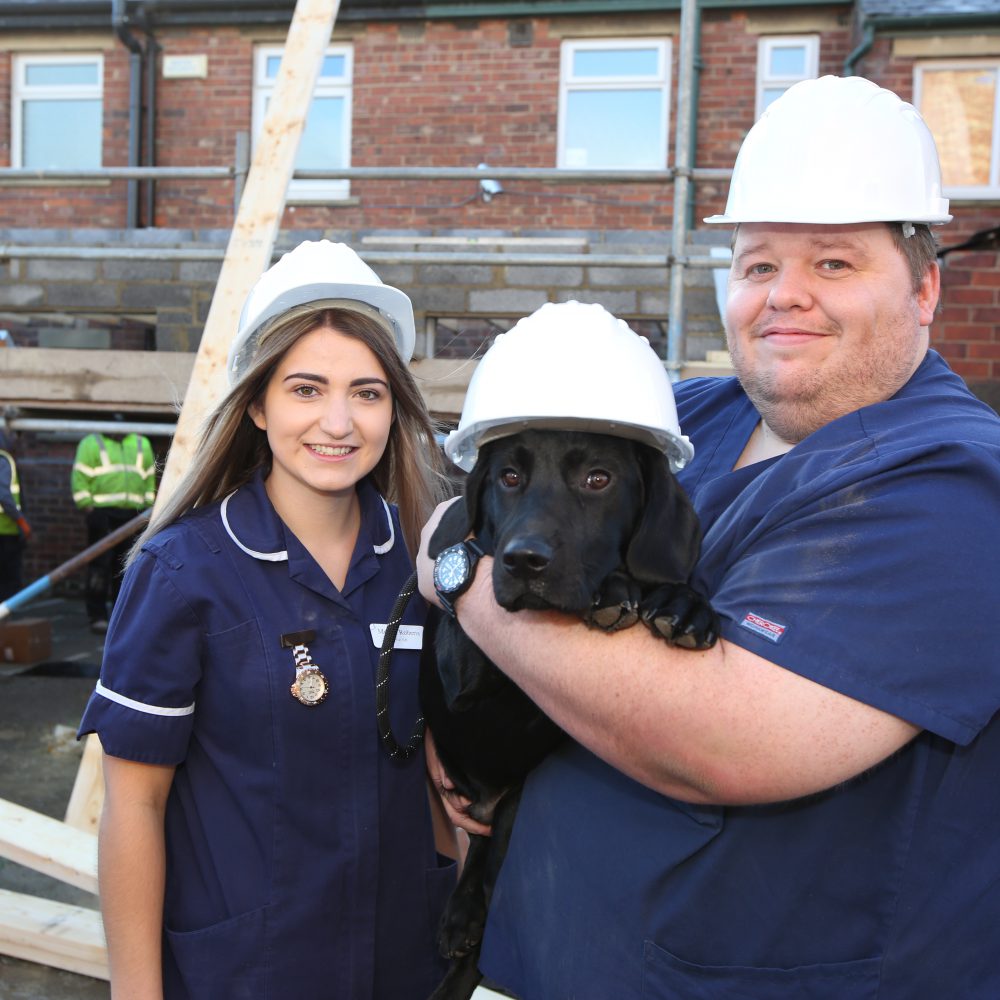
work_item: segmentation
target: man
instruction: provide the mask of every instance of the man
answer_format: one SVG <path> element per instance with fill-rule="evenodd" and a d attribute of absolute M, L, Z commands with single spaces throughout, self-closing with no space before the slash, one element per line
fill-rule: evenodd
<path fill-rule="evenodd" d="M 22 511 L 20 483 L 13 453 L 14 449 L 13 435 L 0 428 L 0 602 L 22 590 L 22 560 L 24 543 L 31 537 L 32 529 Z"/>
<path fill-rule="evenodd" d="M 135 517 L 139 512 L 153 506 L 156 493 L 155 460 L 150 440 L 143 435 L 128 434 L 121 441 L 103 434 L 93 433 L 83 438 L 77 448 L 71 479 L 73 498 L 78 509 L 86 513 L 88 546 L 94 544 Z M 86 608 L 92 631 L 100 635 L 107 631 L 109 616 L 120 588 L 123 562 L 131 541 L 125 540 L 88 563 L 86 581 Z"/>
<path fill-rule="evenodd" d="M 948 221 L 934 141 L 915 109 L 866 80 L 826 78 L 792 87 L 751 130 L 737 160 L 726 213 L 706 221 L 736 224 L 725 324 L 737 379 L 704 379 L 676 386 L 681 427 L 694 443 L 695 459 L 679 474 L 700 515 L 705 540 L 693 584 L 709 595 L 721 619 L 721 640 L 705 653 L 670 648 L 639 627 L 605 637 L 557 614 L 503 612 L 492 599 L 489 558 L 455 607 L 464 630 L 576 740 L 542 764 L 529 779 L 491 908 L 480 967 L 525 1000 L 664 998 L 972 999 L 1000 996 L 1000 959 L 993 942 L 1000 917 L 1000 662 L 986 636 L 1000 598 L 996 521 L 1000 505 L 1000 422 L 927 346 L 940 280 L 929 225 Z M 420 559 L 422 593 L 435 598 L 427 559 Z"/>

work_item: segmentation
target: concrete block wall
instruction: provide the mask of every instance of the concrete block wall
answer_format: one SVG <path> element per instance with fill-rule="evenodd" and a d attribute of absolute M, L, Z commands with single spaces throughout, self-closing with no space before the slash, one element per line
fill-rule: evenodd
<path fill-rule="evenodd" d="M 229 231 L 157 230 L 86 230 L 90 247 L 135 247 L 144 253 L 140 259 L 13 258 L 0 265 L 0 325 L 9 328 L 19 344 L 37 345 L 37 328 L 74 320 L 83 326 L 91 316 L 121 316 L 144 320 L 156 332 L 153 342 L 144 346 L 177 351 L 196 351 L 221 266 L 221 259 L 200 261 L 172 260 L 157 256 L 160 249 L 202 247 L 223 252 Z M 384 281 L 405 290 L 413 301 L 420 335 L 429 316 L 516 320 L 548 301 L 595 301 L 639 327 L 665 358 L 669 276 L 667 267 L 587 266 L 584 252 L 578 265 L 549 265 L 371 262 Z M 688 270 L 685 283 L 686 327 L 690 336 L 686 358 L 703 359 L 707 351 L 723 347 L 722 329 L 709 270 Z M 668 255 L 670 233 L 617 233 L 613 242 L 603 233 L 580 233 L 570 233 L 592 253 L 625 255 Z M 302 239 L 328 238 L 349 243 L 365 255 L 391 252 L 375 233 L 299 231 L 281 233 L 277 248 L 284 251 Z M 79 230 L 0 230 L 0 242 L 23 246 L 83 246 Z M 482 234 L 465 231 L 452 234 L 460 246 L 485 238 L 477 252 L 512 250 Z M 421 233 L 401 234 L 397 229 L 393 237 L 412 237 L 412 242 L 392 244 L 397 251 L 443 251 L 440 244 L 421 244 Z M 709 239 L 718 244 L 720 233 L 693 233 L 691 251 L 705 255 Z M 123 341 L 127 333 L 114 332 L 112 347 L 143 347 Z M 418 351 L 433 353 L 433 345 L 418 342 Z M 527 245 L 520 247 L 535 254 L 544 248 Z"/>

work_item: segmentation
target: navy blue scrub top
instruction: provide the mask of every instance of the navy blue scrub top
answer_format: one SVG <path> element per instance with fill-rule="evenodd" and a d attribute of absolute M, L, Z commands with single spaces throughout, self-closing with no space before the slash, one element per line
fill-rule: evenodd
<path fill-rule="evenodd" d="M 259 475 L 225 501 L 197 509 L 152 538 L 128 571 L 111 621 L 100 680 L 81 721 L 80 733 L 97 732 L 108 755 L 177 767 L 166 812 L 167 875 L 164 926 L 164 978 L 167 999 L 424 1000 L 445 971 L 435 944 L 436 923 L 455 878 L 454 864 L 440 861 L 434 848 L 422 753 L 403 763 L 391 762 L 378 741 L 374 689 L 380 631 L 412 567 L 397 516 L 366 480 L 359 485 L 363 522 L 342 593 L 277 516 Z M 419 647 L 426 606 L 416 597 L 407 608 L 393 658 L 390 706 L 393 731 L 408 734 L 419 714 L 417 698 Z M 281 636 L 314 630 L 306 646 L 331 687 L 325 701 L 303 706 L 288 690 L 295 679 L 295 658 Z"/>
<path fill-rule="evenodd" d="M 680 477 L 700 514 L 705 537 L 696 580 L 720 613 L 724 638 L 796 673 L 914 723 L 924 731 L 907 747 L 867 773 L 824 793 L 773 805 L 737 808 L 696 806 L 659 795 L 622 775 L 577 745 L 566 745 L 530 776 L 491 908 L 481 965 L 486 974 L 527 1000 L 941 1000 L 996 1000 L 1000 995 L 1000 793 L 1000 659 L 990 638 L 1000 599 L 1000 418 L 971 395 L 935 352 L 930 352 L 908 384 L 892 399 L 837 419 L 779 458 L 731 471 L 759 417 L 735 379 L 704 379 L 676 386 L 681 427 L 693 440 L 696 456 Z"/>

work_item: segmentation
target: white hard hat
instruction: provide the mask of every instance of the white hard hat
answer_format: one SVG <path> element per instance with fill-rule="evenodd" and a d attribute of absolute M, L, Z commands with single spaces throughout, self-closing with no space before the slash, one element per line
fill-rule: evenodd
<path fill-rule="evenodd" d="M 384 284 L 375 272 L 347 244 L 324 241 L 304 241 L 285 254 L 260 277 L 247 296 L 227 361 L 227 371 L 230 384 L 235 384 L 247 369 L 260 343 L 260 337 L 271 321 L 293 307 L 313 303 L 355 311 L 375 318 L 391 332 L 404 365 L 413 355 L 415 332 L 412 304 L 408 296 L 400 290 Z"/>
<path fill-rule="evenodd" d="M 504 333 L 497 336 L 471 378 L 458 428 L 445 439 L 444 452 L 458 467 L 471 472 L 481 444 L 531 428 L 591 431 L 643 441 L 666 454 L 674 471 L 683 467 L 694 454 L 689 440 L 681 434 L 671 385 L 663 364 L 647 341 L 598 304 L 548 303 Z"/>
<path fill-rule="evenodd" d="M 831 224 L 886 222 L 937 224 L 949 222 L 948 200 L 943 198 L 939 159 L 932 134 L 917 110 L 893 93 L 863 78 L 827 76 L 794 84 L 768 108 L 746 136 L 735 163 L 725 213 L 704 219 L 708 223 L 736 223 L 753 222 Z"/>

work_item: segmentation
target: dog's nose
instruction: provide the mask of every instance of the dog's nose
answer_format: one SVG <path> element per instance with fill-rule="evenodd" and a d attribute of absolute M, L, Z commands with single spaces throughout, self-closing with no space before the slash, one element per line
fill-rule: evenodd
<path fill-rule="evenodd" d="M 502 563 L 506 571 L 515 578 L 528 579 L 542 575 L 551 563 L 553 556 L 552 547 L 540 539 L 512 539 L 505 547 L 502 554 Z"/>

